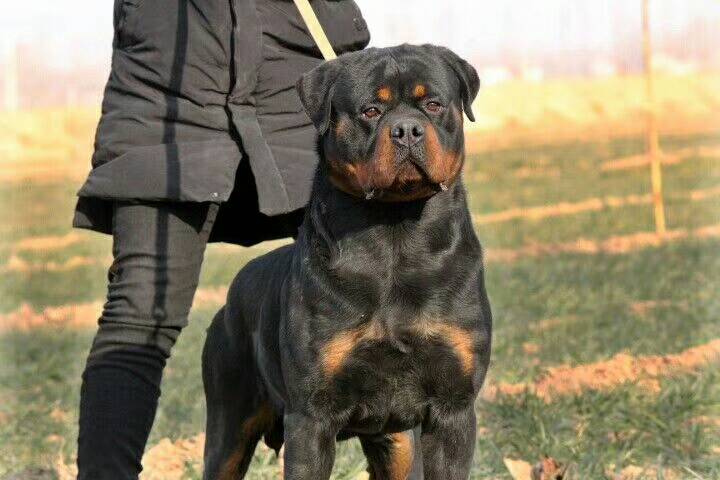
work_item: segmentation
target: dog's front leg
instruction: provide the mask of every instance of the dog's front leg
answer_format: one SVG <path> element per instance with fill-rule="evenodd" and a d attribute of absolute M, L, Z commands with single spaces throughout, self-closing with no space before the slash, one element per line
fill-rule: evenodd
<path fill-rule="evenodd" d="M 421 439 L 425 480 L 466 480 L 469 476 L 475 446 L 476 424 L 476 417 L 472 406 L 465 411 L 451 415 L 437 414 L 423 428 Z"/>
<path fill-rule="evenodd" d="M 334 427 L 326 422 L 322 422 L 299 413 L 289 413 L 284 416 L 285 440 L 284 475 L 285 480 L 326 480 L 330 478 L 335 458 L 335 446 L 337 431 Z"/>

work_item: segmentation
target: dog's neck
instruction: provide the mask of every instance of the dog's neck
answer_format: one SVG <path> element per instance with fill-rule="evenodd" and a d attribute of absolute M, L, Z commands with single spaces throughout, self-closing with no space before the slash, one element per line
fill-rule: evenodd
<path fill-rule="evenodd" d="M 331 259 L 343 254 L 348 255 L 376 254 L 379 262 L 383 254 L 401 255 L 405 253 L 419 257 L 443 250 L 442 245 L 446 243 L 449 249 L 461 237 L 470 235 L 474 238 L 463 185 L 460 177 L 445 191 L 441 191 L 426 199 L 403 202 L 385 202 L 374 199 L 369 200 L 348 194 L 332 185 L 322 163 L 316 173 L 313 190 L 300 236 L 315 249 L 320 249 L 326 258 Z"/>
<path fill-rule="evenodd" d="M 388 203 L 351 196 L 335 188 L 320 167 L 315 178 L 313 191 L 295 247 L 293 276 L 299 278 L 314 278 L 313 282 L 297 282 L 304 287 L 297 293 L 304 302 L 314 306 L 323 305 L 333 311 L 337 318 L 352 323 L 358 321 L 357 312 L 365 312 L 371 318 L 406 320 L 422 315 L 440 316 L 446 314 L 448 306 L 457 301 L 458 296 L 467 296 L 467 289 L 482 267 L 482 254 L 467 207 L 464 188 L 459 177 L 449 188 L 426 199 L 409 202 Z"/>

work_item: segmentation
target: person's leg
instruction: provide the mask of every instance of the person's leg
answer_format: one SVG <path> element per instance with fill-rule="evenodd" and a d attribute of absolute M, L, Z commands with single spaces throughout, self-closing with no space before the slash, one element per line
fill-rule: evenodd
<path fill-rule="evenodd" d="M 136 480 L 141 470 L 141 459 L 154 418 L 159 396 L 162 371 L 181 329 L 185 326 L 198 280 L 207 240 L 218 209 L 216 204 L 164 203 L 123 203 L 116 204 L 113 221 L 113 264 L 110 269 L 107 300 L 87 362 L 81 391 L 78 448 L 79 480 L 128 479 Z"/>

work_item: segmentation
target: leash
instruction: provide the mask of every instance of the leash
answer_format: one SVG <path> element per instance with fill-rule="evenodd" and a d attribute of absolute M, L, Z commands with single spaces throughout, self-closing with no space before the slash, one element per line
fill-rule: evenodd
<path fill-rule="evenodd" d="M 325 32 L 309 2 L 309 0 L 293 0 L 301 15 L 306 25 L 311 36 L 320 50 L 325 60 L 331 60 L 336 58 L 337 56 Z"/>

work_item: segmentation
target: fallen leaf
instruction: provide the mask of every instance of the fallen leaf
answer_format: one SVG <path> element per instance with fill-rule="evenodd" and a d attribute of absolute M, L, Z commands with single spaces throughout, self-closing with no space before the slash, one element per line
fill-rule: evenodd
<path fill-rule="evenodd" d="M 514 480 L 532 480 L 532 467 L 529 463 L 522 460 L 516 460 L 508 458 L 504 458 L 503 461 L 510 474 Z"/>
<path fill-rule="evenodd" d="M 50 413 L 50 418 L 55 421 L 63 423 L 67 421 L 68 417 L 68 413 L 61 409 L 57 407 L 54 407 Z"/>
<path fill-rule="evenodd" d="M 567 469 L 568 468 L 551 457 L 545 457 L 532 468 L 532 480 L 564 480 Z"/>

